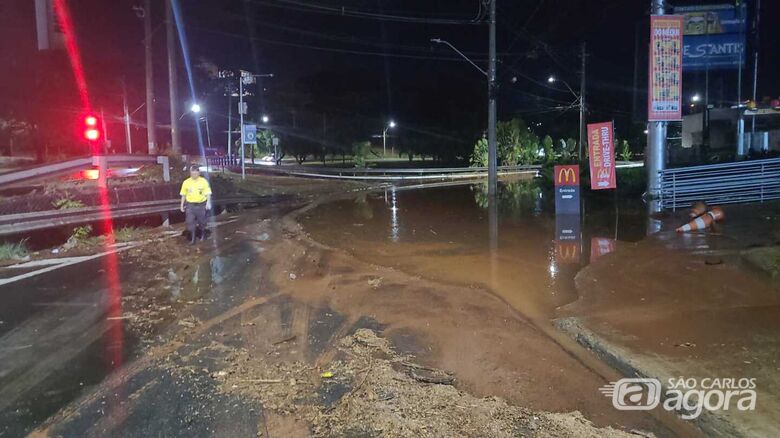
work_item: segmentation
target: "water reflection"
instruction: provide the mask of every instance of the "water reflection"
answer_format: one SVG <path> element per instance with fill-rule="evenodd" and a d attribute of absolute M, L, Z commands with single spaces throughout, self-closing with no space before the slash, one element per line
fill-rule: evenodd
<path fill-rule="evenodd" d="M 500 184 L 495 202 L 491 202 L 484 183 L 410 190 L 387 189 L 384 193 L 362 195 L 354 199 L 324 204 L 311 211 L 301 223 L 314 239 L 333 247 L 342 248 L 360 259 L 397 268 L 412 274 L 458 284 L 485 285 L 528 315 L 548 316 L 559 306 L 575 300 L 574 277 L 593 253 L 601 257 L 618 246 L 614 242 L 616 233 L 621 240 L 640 240 L 646 233 L 646 210 L 640 199 L 628 200 L 609 197 L 585 201 L 588 213 L 583 223 L 579 216 L 555 218 L 552 191 L 543 189 L 536 181 L 519 180 Z"/>

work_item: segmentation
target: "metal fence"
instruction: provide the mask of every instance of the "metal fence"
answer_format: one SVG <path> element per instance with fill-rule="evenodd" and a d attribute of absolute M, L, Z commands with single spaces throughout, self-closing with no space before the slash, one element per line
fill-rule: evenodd
<path fill-rule="evenodd" d="M 661 207 L 674 210 L 690 206 L 693 202 L 701 200 L 711 204 L 724 204 L 754 202 L 762 202 L 774 199 L 780 199 L 780 158 L 666 169 L 660 172 L 661 190 Z"/>

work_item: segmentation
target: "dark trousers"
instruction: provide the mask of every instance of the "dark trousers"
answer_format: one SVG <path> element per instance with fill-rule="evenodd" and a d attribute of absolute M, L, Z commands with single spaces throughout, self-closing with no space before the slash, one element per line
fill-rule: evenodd
<path fill-rule="evenodd" d="M 201 236 L 205 236 L 207 221 L 207 217 L 206 202 L 201 203 L 186 203 L 185 208 L 186 222 L 187 228 L 192 238 L 196 237 L 196 228 L 200 228 L 201 232 Z"/>

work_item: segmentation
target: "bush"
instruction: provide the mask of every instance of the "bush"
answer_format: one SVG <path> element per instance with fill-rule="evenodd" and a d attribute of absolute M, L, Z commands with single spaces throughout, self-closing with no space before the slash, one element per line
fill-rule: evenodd
<path fill-rule="evenodd" d="M 28 256 L 29 252 L 26 245 L 26 240 L 22 240 L 21 242 L 13 243 L 4 243 L 0 244 L 0 260 L 16 260 L 23 259 Z"/>

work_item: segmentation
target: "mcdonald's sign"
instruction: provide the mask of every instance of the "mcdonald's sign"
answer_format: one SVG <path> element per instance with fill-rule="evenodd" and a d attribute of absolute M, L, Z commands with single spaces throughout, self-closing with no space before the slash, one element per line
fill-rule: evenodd
<path fill-rule="evenodd" d="M 555 185 L 556 187 L 561 186 L 579 186 L 580 183 L 579 178 L 579 165 L 560 165 L 558 166 L 554 166 L 554 176 L 553 174 Z"/>
<path fill-rule="evenodd" d="M 553 176 L 555 188 L 555 196 L 556 214 L 570 214 L 579 215 L 580 211 L 580 174 L 578 165 L 561 165 L 553 167 Z"/>
<path fill-rule="evenodd" d="M 556 261 L 561 264 L 575 263 L 579 263 L 580 259 L 580 246 L 579 242 L 556 242 L 555 247 L 555 253 Z"/>

